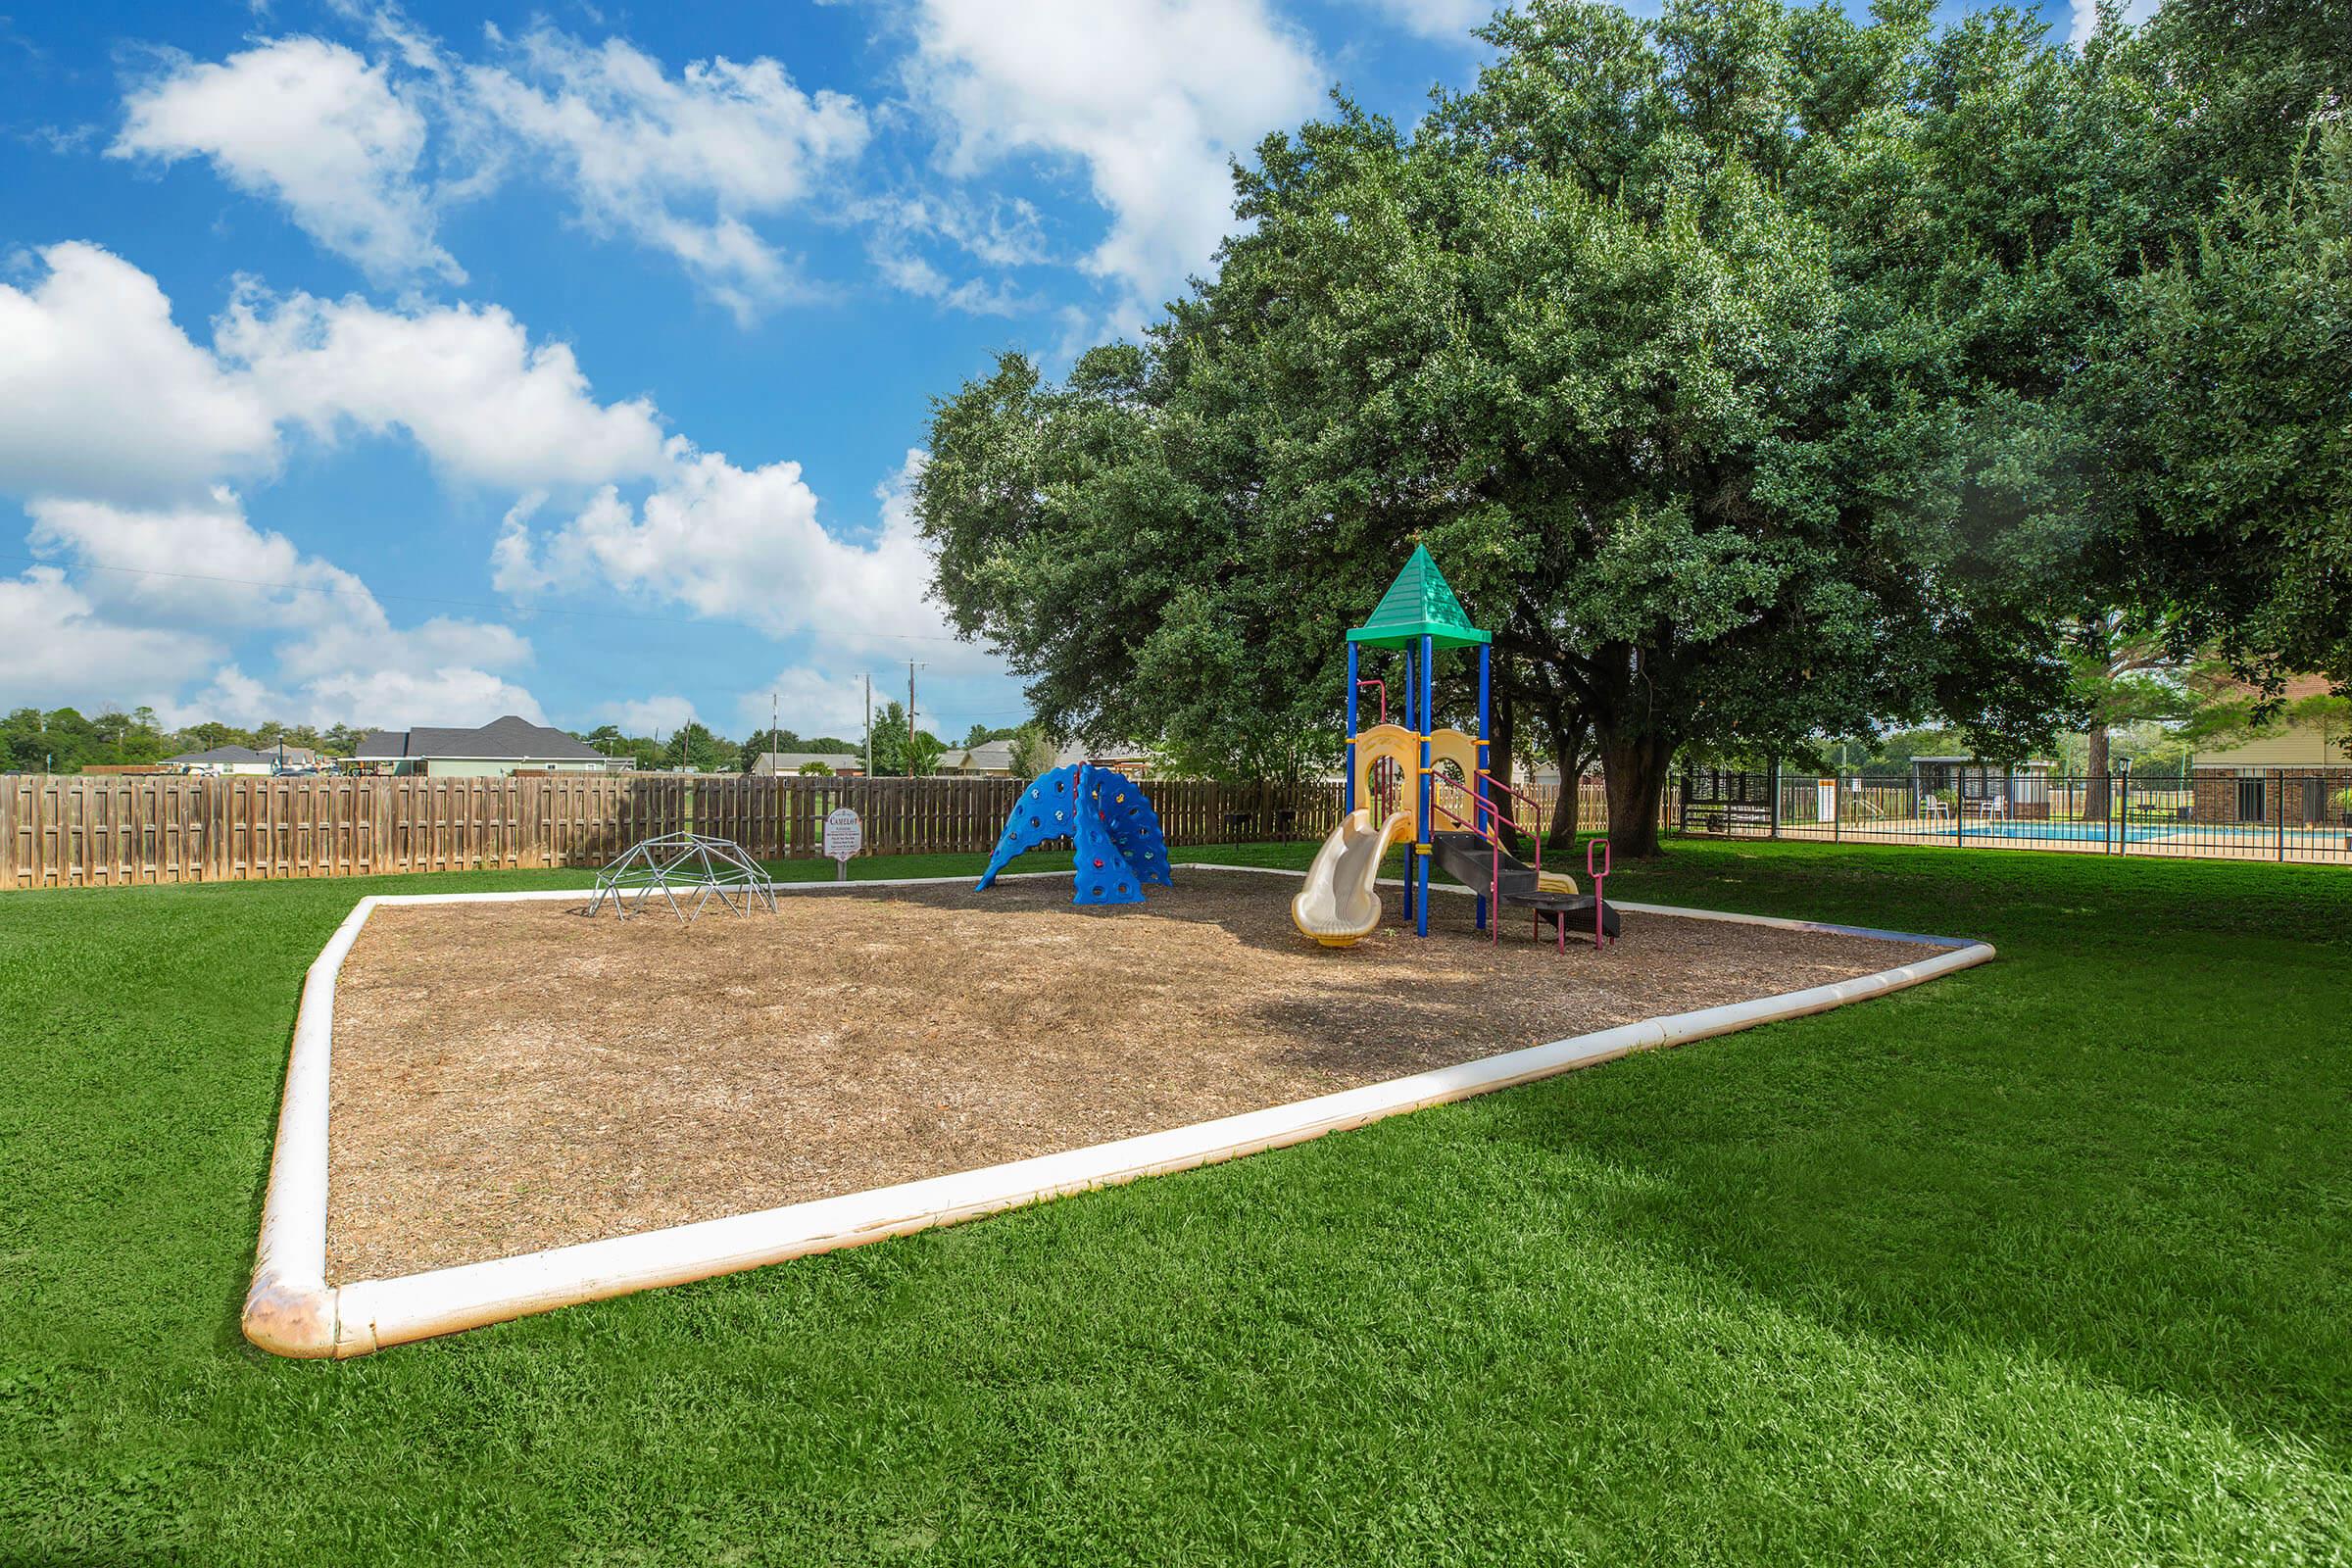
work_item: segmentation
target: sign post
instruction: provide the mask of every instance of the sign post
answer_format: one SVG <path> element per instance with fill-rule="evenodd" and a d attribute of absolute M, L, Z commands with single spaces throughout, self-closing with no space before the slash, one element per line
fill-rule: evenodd
<path fill-rule="evenodd" d="M 836 860 L 836 881 L 846 881 L 848 860 L 860 852 L 862 845 L 862 828 L 860 819 L 854 809 L 843 806 L 830 811 L 824 819 L 822 835 L 822 854 Z"/>

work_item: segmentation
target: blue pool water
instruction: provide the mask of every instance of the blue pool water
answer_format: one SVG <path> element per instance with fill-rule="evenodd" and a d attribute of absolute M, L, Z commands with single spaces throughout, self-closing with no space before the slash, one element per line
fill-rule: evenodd
<path fill-rule="evenodd" d="M 2080 823 L 1993 822 L 1988 823 L 1963 824 L 1960 829 L 1961 836 L 2018 839 L 2092 842 L 2115 842 L 2117 829 L 2111 824 Z M 2142 842 L 2175 836 L 2181 830 L 2163 826 L 2133 825 L 2127 830 L 2130 841 Z"/>
<path fill-rule="evenodd" d="M 2255 822 L 2242 824 L 2132 824 L 2121 834 L 2130 843 L 2183 841 L 2215 847 L 2257 846 L 2278 842 L 2278 831 Z M 2120 835 L 2116 826 L 2108 824 L 2012 821 L 1963 824 L 1959 830 L 1963 837 L 1995 839 L 2115 843 Z M 2337 847 L 2345 843 L 2345 835 L 2323 830 L 2287 829 L 2282 838 L 2288 848 Z"/>

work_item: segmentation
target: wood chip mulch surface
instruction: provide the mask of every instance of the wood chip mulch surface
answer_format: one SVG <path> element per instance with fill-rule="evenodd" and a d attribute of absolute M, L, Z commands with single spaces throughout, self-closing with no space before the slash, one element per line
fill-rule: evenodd
<path fill-rule="evenodd" d="M 1146 907 L 1073 908 L 1067 876 L 969 885 L 780 894 L 777 914 L 587 918 L 583 903 L 543 902 L 379 907 L 365 928 L 338 980 L 333 1050 L 328 1247 L 330 1280 L 379 1278 L 712 1218 L 1043 1154 L 1301 1099 L 1666 1013 L 1805 988 L 1919 960 L 1923 949 L 1883 941 L 1626 913 L 1623 940 L 1602 955 L 1573 937 L 1564 956 L 1514 917 L 1498 946 L 1472 932 L 1469 899 L 1436 898 L 1431 941 L 1409 935 L 1392 891 L 1389 922 L 1357 948 L 1325 951 L 1298 935 L 1287 914 L 1295 879 L 1178 869 L 1175 890 L 1152 889 Z"/>

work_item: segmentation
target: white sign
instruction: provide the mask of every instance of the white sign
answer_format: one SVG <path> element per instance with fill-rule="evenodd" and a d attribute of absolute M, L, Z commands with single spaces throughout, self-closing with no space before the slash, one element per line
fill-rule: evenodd
<path fill-rule="evenodd" d="M 823 819 L 822 854 L 843 863 L 837 867 L 837 875 L 846 876 L 846 861 L 859 853 L 862 847 L 862 828 L 860 819 L 854 809 L 845 807 L 835 808 Z"/>
<path fill-rule="evenodd" d="M 1836 779 L 1818 779 L 1817 784 L 1817 820 L 1826 822 L 1835 820 L 1838 812 L 1838 785 Z"/>

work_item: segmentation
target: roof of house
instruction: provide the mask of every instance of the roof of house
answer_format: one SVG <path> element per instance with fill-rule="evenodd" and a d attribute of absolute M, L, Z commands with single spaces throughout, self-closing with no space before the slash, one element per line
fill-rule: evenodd
<path fill-rule="evenodd" d="M 938 764 L 940 770 L 984 771 L 1009 771 L 1011 764 L 1012 741 L 1000 739 L 983 743 L 968 749 L 956 749 L 943 754 Z"/>
<path fill-rule="evenodd" d="M 836 772 L 862 768 L 862 759 L 856 753 L 770 752 L 763 755 L 755 765 L 775 773 L 796 773 L 812 763 L 820 763 Z"/>
<path fill-rule="evenodd" d="M 1426 636 L 1443 648 L 1489 644 L 1492 635 L 1473 626 L 1454 593 L 1424 546 L 1418 545 L 1364 625 L 1348 630 L 1347 641 L 1371 647 L 1403 648 Z"/>
<path fill-rule="evenodd" d="M 2262 696 L 2259 686 L 2225 673 L 2197 684 L 2203 694 L 2218 700 L 2253 702 Z M 2329 677 L 2313 674 L 2284 675 L 2278 697 L 2281 702 L 2292 703 L 2328 694 L 2333 689 Z"/>
<path fill-rule="evenodd" d="M 558 729 L 530 722 L 517 715 L 506 715 L 478 728 L 418 727 L 406 731 L 373 731 L 355 748 L 355 759 L 369 760 L 416 759 L 517 760 L 603 760 L 603 753 Z"/>

